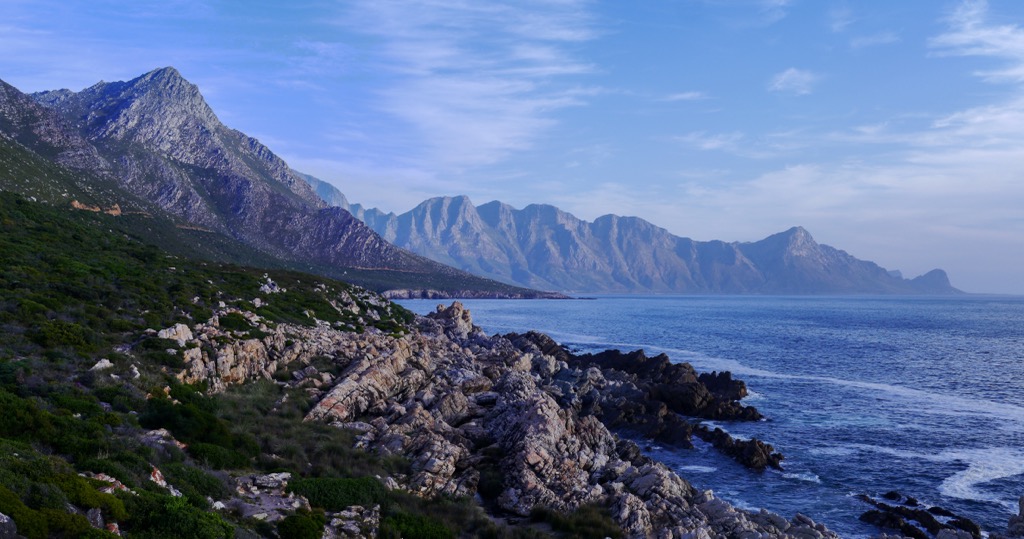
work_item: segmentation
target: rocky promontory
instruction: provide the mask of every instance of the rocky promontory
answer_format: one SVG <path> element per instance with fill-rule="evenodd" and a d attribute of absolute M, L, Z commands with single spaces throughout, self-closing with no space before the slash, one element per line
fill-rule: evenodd
<path fill-rule="evenodd" d="M 183 382 L 205 381 L 215 390 L 251 377 L 267 377 L 281 365 L 327 356 L 340 368 L 336 377 L 299 368 L 294 383 L 307 388 L 315 403 L 304 419 L 324 422 L 357 433 L 357 446 L 385 455 L 402 455 L 411 463 L 407 472 L 382 479 L 386 485 L 422 495 L 475 496 L 494 513 L 508 518 L 527 517 L 537 506 L 566 513 L 588 505 L 604 506 L 628 537 L 838 537 L 803 514 L 790 519 L 763 511 L 754 513 L 735 508 L 707 491 L 700 491 L 666 466 L 645 456 L 636 443 L 615 433 L 620 432 L 686 445 L 697 430 L 687 418 L 758 419 L 758 412 L 737 402 L 746 388 L 727 374 L 699 375 L 687 364 L 674 364 L 664 355 L 649 358 L 641 352 L 573 355 L 542 334 L 489 336 L 473 324 L 469 311 L 457 302 L 414 320 L 406 334 L 387 333 L 371 327 L 360 333 L 322 324 L 310 328 L 283 324 L 267 328 L 254 313 L 241 313 L 253 325 L 267 331 L 264 337 L 232 343 L 215 323 L 196 325 L 189 333 L 174 330 L 176 337 L 189 337 L 182 343 L 187 367 L 179 374 Z M 747 443 L 745 453 L 773 455 L 770 445 L 732 440 L 732 445 Z M 756 468 L 779 463 L 767 458 L 740 460 Z"/>

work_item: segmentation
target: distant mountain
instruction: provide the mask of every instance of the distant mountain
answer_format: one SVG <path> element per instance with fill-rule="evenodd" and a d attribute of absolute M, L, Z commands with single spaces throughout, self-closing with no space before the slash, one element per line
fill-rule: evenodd
<path fill-rule="evenodd" d="M 10 174 L 0 176 L 0 187 L 53 202 L 103 206 L 129 206 L 145 213 L 167 215 L 181 227 L 221 237 L 210 242 L 236 242 L 244 247 L 230 247 L 221 252 L 254 251 L 289 266 L 343 278 L 372 288 L 431 289 L 445 295 L 532 295 L 536 293 L 465 273 L 391 245 L 347 211 L 325 204 L 307 182 L 258 141 L 223 125 L 195 87 L 172 68 L 161 68 L 126 82 L 101 82 L 82 91 L 59 90 L 27 95 L 0 81 L 0 160 L 8 162 Z"/>
<path fill-rule="evenodd" d="M 571 292 L 733 294 L 957 294 L 942 269 L 911 280 L 835 248 L 818 244 L 804 228 L 796 227 L 754 243 L 703 242 L 679 237 L 640 218 L 605 215 L 590 223 L 550 205 L 530 205 L 520 210 L 497 201 L 475 207 L 465 196 L 433 198 L 398 216 L 352 204 L 332 185 L 306 176 L 322 198 L 347 209 L 394 244 L 452 266 L 480 275 L 522 286 Z"/>

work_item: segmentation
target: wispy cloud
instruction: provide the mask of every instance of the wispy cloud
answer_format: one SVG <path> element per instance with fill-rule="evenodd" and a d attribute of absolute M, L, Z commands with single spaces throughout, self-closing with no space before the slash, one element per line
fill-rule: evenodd
<path fill-rule="evenodd" d="M 793 0 L 760 0 L 760 5 L 761 13 L 764 18 L 764 22 L 768 24 L 772 24 L 786 17 L 788 8 Z"/>
<path fill-rule="evenodd" d="M 961 3 L 948 19 L 951 27 L 950 31 L 931 40 L 930 45 L 940 54 L 963 56 L 983 56 L 1004 59 L 1008 65 L 1002 69 L 991 71 L 984 71 L 977 73 L 988 80 L 997 82 L 1004 81 L 1024 83 L 1024 31 L 1020 26 L 1011 24 L 995 25 L 987 22 L 988 4 L 983 0 L 969 0 Z"/>
<path fill-rule="evenodd" d="M 577 77 L 596 69 L 576 57 L 572 47 L 596 37 L 585 0 L 576 0 L 523 4 L 461 0 L 362 0 L 352 3 L 339 23 L 376 40 L 370 61 L 390 76 L 377 95 L 377 108 L 401 120 L 418 133 L 431 166 L 452 169 L 497 163 L 512 153 L 529 148 L 554 122 L 555 111 L 583 103 L 589 91 L 580 87 Z"/>
<path fill-rule="evenodd" d="M 855 37 L 850 40 L 850 47 L 854 49 L 858 49 L 876 46 L 880 46 L 898 43 L 901 38 L 893 32 L 883 32 L 881 33 Z"/>
<path fill-rule="evenodd" d="M 739 144 L 744 140 L 745 136 L 742 132 L 720 133 L 710 134 L 702 131 L 698 131 L 675 137 L 676 141 L 686 146 L 696 149 L 706 151 L 720 151 L 735 152 L 739 150 Z"/>
<path fill-rule="evenodd" d="M 795 95 L 806 95 L 812 93 L 814 87 L 821 77 L 811 71 L 794 68 L 789 68 L 775 75 L 768 84 L 768 90 L 775 92 L 787 93 Z"/>
<path fill-rule="evenodd" d="M 661 99 L 663 101 L 673 102 L 680 101 L 695 101 L 707 99 L 708 97 L 704 92 L 696 91 L 689 91 L 685 92 L 675 93 L 666 96 Z"/>
<path fill-rule="evenodd" d="M 830 10 L 828 15 L 829 23 L 829 27 L 833 33 L 840 33 L 845 31 L 849 26 L 855 22 L 855 19 L 852 12 L 848 6 L 839 6 Z"/>

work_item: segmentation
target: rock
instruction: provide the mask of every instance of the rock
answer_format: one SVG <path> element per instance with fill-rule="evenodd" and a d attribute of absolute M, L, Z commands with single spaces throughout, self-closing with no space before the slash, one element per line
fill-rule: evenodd
<path fill-rule="evenodd" d="M 113 363 L 106 358 L 101 358 L 92 368 L 91 366 L 90 371 L 99 371 L 109 369 L 114 367 Z"/>
<path fill-rule="evenodd" d="M 781 470 L 782 455 L 774 451 L 774 447 L 755 438 L 747 440 L 741 440 L 734 438 L 720 428 L 710 429 L 705 425 L 698 425 L 693 431 L 702 439 L 710 443 L 727 455 L 737 460 L 745 466 L 757 470 L 763 470 L 769 467 Z"/>
<path fill-rule="evenodd" d="M 161 472 L 155 465 L 151 470 L 150 479 L 159 486 L 167 490 L 173 497 L 181 497 L 182 493 L 172 486 L 168 484 Z"/>
<path fill-rule="evenodd" d="M 178 323 L 169 328 L 163 329 L 157 332 L 157 338 L 172 340 L 176 341 L 179 347 L 184 347 L 187 341 L 193 340 L 193 335 L 191 329 L 186 325 L 182 323 Z"/>
<path fill-rule="evenodd" d="M 1019 505 L 1019 515 L 1011 516 L 1009 520 L 1006 536 L 1011 538 L 1024 537 L 1024 496 L 1021 496 L 1018 501 Z"/>
<path fill-rule="evenodd" d="M 285 489 L 291 477 L 291 474 L 287 472 L 282 472 L 278 473 L 273 473 L 265 475 L 255 476 L 252 481 L 258 486 L 262 488 L 275 489 Z"/>
<path fill-rule="evenodd" d="M 13 519 L 4 513 L 0 513 L 0 539 L 15 539 L 20 537 L 17 532 L 17 527 Z"/>

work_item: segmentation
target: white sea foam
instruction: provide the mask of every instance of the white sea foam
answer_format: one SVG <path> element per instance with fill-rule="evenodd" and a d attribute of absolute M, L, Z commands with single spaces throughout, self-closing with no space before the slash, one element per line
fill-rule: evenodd
<path fill-rule="evenodd" d="M 747 396 L 742 399 L 744 403 L 756 402 L 764 400 L 764 395 L 758 392 L 753 391 L 748 388 L 747 392 Z"/>
<path fill-rule="evenodd" d="M 998 503 L 1013 511 L 1017 508 L 1016 501 L 1001 499 L 985 492 L 978 487 L 992 481 L 1024 474 L 1024 450 L 1016 447 L 996 447 L 946 450 L 936 453 L 918 452 L 864 444 L 855 444 L 855 448 L 884 454 L 903 459 L 919 459 L 927 462 L 944 463 L 963 463 L 967 468 L 951 475 L 942 481 L 937 490 L 944 496 L 968 500 Z"/>
<path fill-rule="evenodd" d="M 715 467 L 696 465 L 686 465 L 684 466 L 680 466 L 676 469 L 681 472 L 706 473 L 713 473 L 719 470 Z"/>
<path fill-rule="evenodd" d="M 853 454 L 855 450 L 851 448 L 843 446 L 836 446 L 834 447 L 828 447 L 812 448 L 807 451 L 811 454 L 818 456 L 845 456 Z"/>
<path fill-rule="evenodd" d="M 1018 506 L 1012 501 L 998 498 L 986 493 L 977 487 L 992 481 L 1024 474 L 1024 452 L 1019 448 L 998 447 L 990 448 L 946 451 L 939 455 L 949 459 L 966 463 L 969 467 L 943 480 L 938 489 L 944 496 L 979 501 L 985 501 L 998 503 L 1012 510 Z"/>
<path fill-rule="evenodd" d="M 819 476 L 811 472 L 799 472 L 797 473 L 784 473 L 782 474 L 784 478 L 797 480 L 807 482 L 819 484 L 822 482 Z"/>

